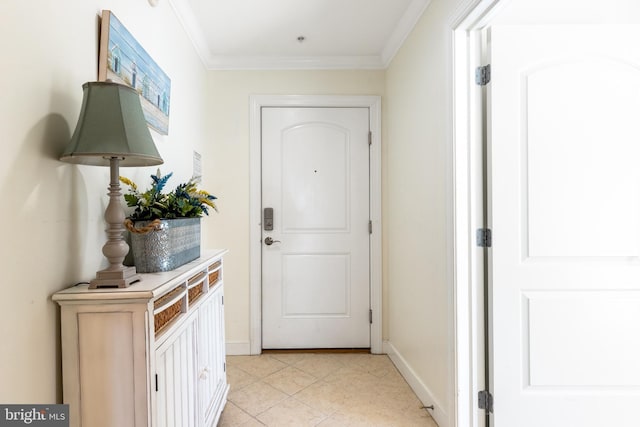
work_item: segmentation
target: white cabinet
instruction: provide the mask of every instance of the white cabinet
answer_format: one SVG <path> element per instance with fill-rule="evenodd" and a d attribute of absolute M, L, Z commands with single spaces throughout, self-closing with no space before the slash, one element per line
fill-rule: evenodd
<path fill-rule="evenodd" d="M 195 387 L 192 386 L 197 375 L 194 347 L 195 341 L 195 319 L 191 319 L 182 325 L 164 345 L 160 346 L 156 352 L 156 377 L 155 381 L 156 387 L 155 412 L 157 416 L 154 425 L 158 427 L 171 427 L 175 426 L 192 427 L 200 425 L 196 421 L 198 417 L 198 410 L 196 403 Z"/>
<path fill-rule="evenodd" d="M 57 292 L 52 298 L 61 305 L 61 324 L 64 402 L 69 404 L 71 427 L 208 427 L 217 425 L 229 389 L 225 373 L 223 256 L 226 250 L 204 252 L 199 259 L 169 272 L 142 274 L 142 281 L 123 289 L 104 289 L 90 290 L 84 285 Z"/>
<path fill-rule="evenodd" d="M 220 346 L 218 342 L 224 342 L 224 327 L 223 294 L 220 289 L 215 291 L 206 303 L 200 307 L 197 325 L 198 347 L 198 392 L 201 421 L 200 425 L 215 425 L 219 416 L 217 410 L 221 405 L 221 401 L 225 399 L 226 370 L 224 346 Z"/>

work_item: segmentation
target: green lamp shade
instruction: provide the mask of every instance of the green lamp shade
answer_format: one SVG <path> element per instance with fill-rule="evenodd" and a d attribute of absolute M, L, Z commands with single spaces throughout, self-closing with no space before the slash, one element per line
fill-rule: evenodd
<path fill-rule="evenodd" d="M 120 158 L 120 166 L 151 166 L 163 163 L 151 136 L 142 110 L 138 93 L 130 87 L 112 82 L 88 82 L 83 85 L 83 100 L 80 114 L 76 128 L 69 143 L 60 159 L 65 162 L 98 166 L 110 166 L 110 158 Z"/>

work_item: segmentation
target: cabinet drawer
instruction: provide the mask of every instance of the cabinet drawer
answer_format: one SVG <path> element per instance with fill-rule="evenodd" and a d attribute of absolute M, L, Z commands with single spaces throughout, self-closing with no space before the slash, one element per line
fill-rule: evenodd
<path fill-rule="evenodd" d="M 206 276 L 205 272 L 202 272 L 188 280 L 187 284 L 188 290 L 188 299 L 189 305 L 193 305 L 204 293 L 206 290 L 205 286 L 206 286 L 205 280 L 204 280 Z"/>
<path fill-rule="evenodd" d="M 185 292 L 185 287 L 178 287 L 157 299 L 154 303 L 154 331 L 156 336 L 161 332 L 182 314 L 186 310 L 184 298 Z"/>
<path fill-rule="evenodd" d="M 222 278 L 222 265 L 221 261 L 217 261 L 208 267 L 208 276 L 209 288 L 214 287 Z"/>

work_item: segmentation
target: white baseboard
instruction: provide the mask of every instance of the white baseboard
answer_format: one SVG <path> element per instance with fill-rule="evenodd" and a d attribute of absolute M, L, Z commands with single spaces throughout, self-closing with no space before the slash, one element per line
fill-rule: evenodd
<path fill-rule="evenodd" d="M 416 374 L 415 372 L 390 341 L 383 341 L 383 350 L 390 358 L 396 367 L 415 393 L 424 406 L 434 405 L 434 409 L 428 411 L 437 423 L 439 427 L 449 427 L 449 418 L 447 413 L 440 403 L 433 395 L 429 389 Z"/>
<path fill-rule="evenodd" d="M 226 355 L 250 355 L 250 342 L 232 342 L 226 341 Z"/>

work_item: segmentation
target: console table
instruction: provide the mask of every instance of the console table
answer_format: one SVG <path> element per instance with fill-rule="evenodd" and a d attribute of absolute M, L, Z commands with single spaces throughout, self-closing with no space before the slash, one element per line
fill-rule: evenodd
<path fill-rule="evenodd" d="M 203 251 L 200 258 L 174 270 L 166 272 L 141 274 L 142 280 L 127 288 L 90 290 L 84 284 L 55 293 L 52 298 L 61 306 L 61 326 L 64 402 L 70 405 L 70 425 L 76 427 L 110 427 L 215 426 L 225 405 L 229 387 L 226 378 L 224 327 L 223 256 L 227 250 Z"/>

